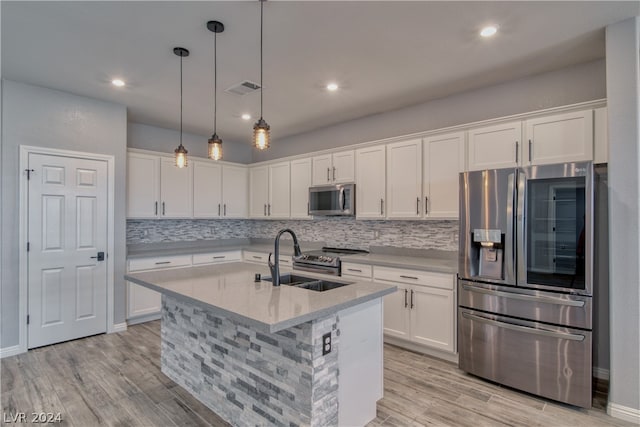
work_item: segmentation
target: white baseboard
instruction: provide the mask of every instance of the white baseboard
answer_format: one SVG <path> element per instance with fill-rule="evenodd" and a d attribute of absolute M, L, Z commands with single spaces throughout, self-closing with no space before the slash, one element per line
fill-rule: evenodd
<path fill-rule="evenodd" d="M 114 324 L 109 333 L 113 333 L 122 332 L 127 330 L 127 323 L 125 322 L 121 322 L 123 323 Z"/>
<path fill-rule="evenodd" d="M 456 364 L 458 363 L 458 354 L 431 348 L 415 343 L 391 336 L 385 335 L 384 338 L 384 342 L 390 344 L 400 347 L 405 348 L 412 351 L 424 354 L 438 358 Z"/>
<path fill-rule="evenodd" d="M 609 370 L 607 369 L 602 368 L 594 367 L 592 371 L 592 376 L 598 379 L 603 380 L 609 380 Z"/>
<path fill-rule="evenodd" d="M 22 346 L 18 345 L 2 348 L 0 348 L 0 358 L 8 357 L 20 354 L 25 352 L 26 351 L 20 347 Z"/>
<path fill-rule="evenodd" d="M 607 408 L 607 412 L 610 416 L 633 423 L 640 424 L 640 409 L 631 408 L 620 405 L 613 403 L 608 403 Z"/>

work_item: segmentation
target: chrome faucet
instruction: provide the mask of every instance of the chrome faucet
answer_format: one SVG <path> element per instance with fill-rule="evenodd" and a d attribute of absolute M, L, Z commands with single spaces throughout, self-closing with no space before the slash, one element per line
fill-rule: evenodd
<path fill-rule="evenodd" d="M 274 245 L 274 250 L 275 254 L 274 259 L 274 263 L 271 262 L 271 257 L 272 253 L 269 253 L 268 264 L 271 272 L 272 282 L 273 286 L 280 286 L 279 259 L 279 241 L 282 234 L 286 232 L 292 236 L 294 245 L 294 256 L 299 257 L 301 253 L 300 247 L 298 242 L 297 237 L 294 232 L 290 229 L 281 229 L 277 234 Z"/>

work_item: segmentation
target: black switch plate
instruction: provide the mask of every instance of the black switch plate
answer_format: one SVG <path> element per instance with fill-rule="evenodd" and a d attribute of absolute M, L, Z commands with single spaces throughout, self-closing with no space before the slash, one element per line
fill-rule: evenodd
<path fill-rule="evenodd" d="M 328 332 L 322 336 L 322 354 L 323 356 L 329 354 L 331 351 L 331 332 Z"/>

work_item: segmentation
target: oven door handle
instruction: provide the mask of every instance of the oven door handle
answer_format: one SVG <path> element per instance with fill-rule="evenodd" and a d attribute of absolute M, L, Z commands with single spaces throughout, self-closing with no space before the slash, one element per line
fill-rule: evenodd
<path fill-rule="evenodd" d="M 462 312 L 462 316 L 468 319 L 477 321 L 494 326 L 521 332 L 549 337 L 574 341 L 584 341 L 585 337 L 584 335 L 575 334 L 551 331 L 550 330 L 534 328 L 503 322 L 464 312 Z"/>
<path fill-rule="evenodd" d="M 533 302 L 538 302 L 559 305 L 578 307 L 584 307 L 586 301 L 572 300 L 568 300 L 544 296 L 535 296 L 523 294 L 508 292 L 485 289 L 484 288 L 463 284 L 462 288 L 467 291 L 485 294 L 489 295 Z"/>

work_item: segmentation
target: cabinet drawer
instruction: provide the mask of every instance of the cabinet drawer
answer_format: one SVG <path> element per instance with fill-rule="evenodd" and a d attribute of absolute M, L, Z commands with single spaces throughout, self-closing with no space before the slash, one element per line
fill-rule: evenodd
<path fill-rule="evenodd" d="M 417 285 L 433 287 L 454 290 L 454 276 L 450 274 L 435 273 L 415 270 L 408 270 L 396 268 L 384 267 L 375 266 L 373 270 L 374 279 Z"/>
<path fill-rule="evenodd" d="M 357 263 L 342 262 L 341 269 L 342 275 L 356 276 L 370 279 L 372 276 L 372 265 L 355 264 Z"/>
<path fill-rule="evenodd" d="M 193 254 L 193 265 L 198 265 L 216 263 L 236 261 L 241 261 L 241 251 L 225 251 L 223 252 L 217 252 L 197 254 Z"/>
<path fill-rule="evenodd" d="M 265 264 L 268 262 L 268 254 L 266 253 L 255 252 L 249 251 L 244 251 L 244 261 Z"/>
<path fill-rule="evenodd" d="M 174 267 L 187 266 L 191 265 L 191 255 L 180 255 L 178 256 L 171 256 L 147 258 L 139 259 L 129 260 L 129 272 L 144 270 L 167 268 Z"/>

